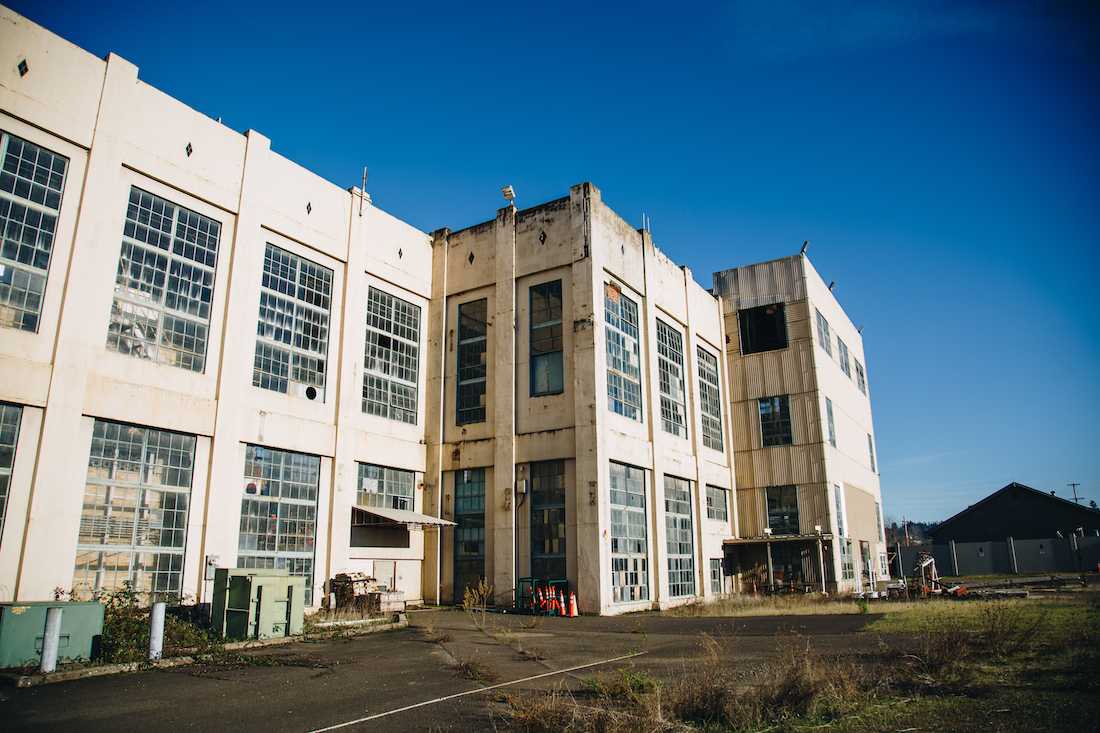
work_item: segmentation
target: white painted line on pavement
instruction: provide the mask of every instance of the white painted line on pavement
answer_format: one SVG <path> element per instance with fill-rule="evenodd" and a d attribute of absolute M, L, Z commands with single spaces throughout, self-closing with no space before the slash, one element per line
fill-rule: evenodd
<path fill-rule="evenodd" d="M 400 708 L 376 714 L 314 730 L 309 733 L 324 733 L 421 707 L 462 697 L 539 679 L 636 657 L 645 654 L 645 650 L 626 655 L 552 671 L 511 681 L 465 691 L 417 703 Z"/>

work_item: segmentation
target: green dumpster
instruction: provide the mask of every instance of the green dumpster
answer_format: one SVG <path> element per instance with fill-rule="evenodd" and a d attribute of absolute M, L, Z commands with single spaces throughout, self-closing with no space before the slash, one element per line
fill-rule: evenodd
<path fill-rule="evenodd" d="M 98 602 L 73 602 L 37 601 L 33 602 L 0 602 L 0 668 L 21 667 L 31 665 L 36 665 L 40 662 L 47 609 L 55 607 L 63 608 L 58 661 L 89 660 L 98 649 L 103 630 L 104 606 Z"/>

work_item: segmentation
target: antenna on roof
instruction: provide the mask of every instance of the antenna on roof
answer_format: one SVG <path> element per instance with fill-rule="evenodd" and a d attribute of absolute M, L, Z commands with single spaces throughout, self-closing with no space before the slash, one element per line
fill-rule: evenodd
<path fill-rule="evenodd" d="M 800 255 L 805 255 L 808 249 L 810 242 L 809 240 L 804 240 L 800 251 Z"/>
<path fill-rule="evenodd" d="M 358 215 L 362 218 L 364 198 L 367 199 L 366 186 L 368 175 L 368 167 L 364 165 L 362 175 L 359 202 L 359 210 Z"/>
<path fill-rule="evenodd" d="M 831 293 L 834 290 L 836 283 L 835 279 L 834 281 L 829 282 L 828 288 Z"/>
<path fill-rule="evenodd" d="M 858 327 L 857 325 L 857 333 L 862 334 L 862 331 L 863 325 L 859 325 Z"/>

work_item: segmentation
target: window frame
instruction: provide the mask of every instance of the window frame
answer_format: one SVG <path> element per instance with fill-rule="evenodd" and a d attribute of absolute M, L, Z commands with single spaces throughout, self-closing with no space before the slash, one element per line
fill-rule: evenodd
<path fill-rule="evenodd" d="M 864 365 L 857 359 L 853 359 L 855 364 L 856 378 L 857 385 L 860 391 L 865 395 L 867 395 L 867 390 L 866 373 Z"/>
<path fill-rule="evenodd" d="M 645 602 L 650 600 L 648 511 L 646 497 L 646 470 L 632 465 L 609 460 L 610 551 L 611 567 L 611 587 L 612 603 L 619 604 Z M 620 481 L 616 482 L 616 468 L 621 469 Z M 640 528 L 640 537 L 635 535 Z M 617 494 L 621 501 L 616 501 Z"/>
<path fill-rule="evenodd" d="M 422 371 L 421 346 L 424 324 L 422 305 L 400 297 L 372 283 L 368 287 L 361 388 L 360 409 L 363 414 L 403 424 L 416 426 L 420 424 L 420 382 Z M 401 404 L 400 400 L 411 401 L 411 406 Z M 412 372 L 411 380 L 401 372 Z M 387 353 L 392 356 L 387 360 L 381 358 Z"/>
<path fill-rule="evenodd" d="M 256 326 L 252 387 L 321 404 L 327 403 L 330 365 L 328 355 L 333 335 L 332 308 L 335 271 L 323 264 L 270 241 L 265 242 Z M 301 377 L 308 374 L 320 375 L 310 382 Z M 323 347 L 319 350 L 308 346 L 315 341 Z M 310 387 L 314 390 L 314 398 L 309 397 Z M 285 362 L 275 357 L 286 355 Z M 321 303 L 311 302 L 311 295 Z M 273 368 L 265 368 L 268 361 Z"/>
<path fill-rule="evenodd" d="M 837 335 L 837 343 L 838 351 L 837 355 L 841 370 L 850 380 L 851 378 L 851 369 L 849 351 L 846 343 Z"/>
<path fill-rule="evenodd" d="M 0 279 L 10 280 L 0 284 L 8 296 L 3 308 L 19 312 L 19 324 L 5 323 L 0 327 L 35 334 L 40 332 L 50 271 L 57 243 L 57 229 L 60 221 L 65 191 L 73 162 L 72 158 L 6 129 L 0 130 L 0 226 Z M 37 149 L 30 178 L 26 175 L 19 164 L 28 161 L 22 156 L 27 144 Z M 47 172 L 46 185 L 36 179 L 39 159 L 42 153 L 52 156 Z M 8 155 L 13 138 L 24 147 L 18 155 L 15 172 L 8 170 Z M 37 232 L 27 253 L 32 262 L 21 262 L 20 255 L 27 243 L 23 240 L 28 228 Z M 6 239 L 6 230 L 13 224 L 19 224 L 23 235 L 19 241 Z M 27 194 L 15 193 L 20 181 L 26 182 Z M 12 215 L 15 206 L 23 208 L 21 221 Z M 54 174 L 60 177 L 59 187 L 55 192 L 51 184 Z M 33 197 L 36 189 L 41 189 L 43 201 L 35 201 Z M 47 202 L 52 191 L 56 193 L 56 207 Z M 15 306 L 11 296 L 22 293 L 20 304 Z M 33 328 L 24 327 L 28 315 L 33 319 Z M 7 179 L 11 179 L 12 192 L 4 190 Z M 34 263 L 44 254 L 46 260 L 43 266 Z M 3 251 L 14 247 L 14 256 L 6 256 Z M 37 299 L 37 306 L 32 310 L 28 304 L 31 299 Z M 26 279 L 17 286 L 16 277 L 17 273 Z M 60 172 L 55 171 L 56 161 L 63 161 Z M 40 288 L 34 289 L 40 278 Z M 46 227 L 47 217 L 51 226 Z"/>
<path fill-rule="evenodd" d="M 457 304 L 455 333 L 456 343 L 456 357 L 455 425 L 483 423 L 487 420 L 488 376 L 489 365 L 487 356 L 488 332 L 488 298 L 480 298 Z M 485 318 L 483 322 L 484 332 L 480 335 L 464 337 L 463 329 L 464 309 L 476 310 L 483 307 Z M 480 354 L 482 376 L 463 378 L 463 360 L 465 354 Z M 480 395 L 483 399 L 481 404 L 476 408 L 463 407 L 463 388 L 471 385 L 480 385 Z M 470 315 L 471 320 L 476 321 L 476 313 Z"/>
<path fill-rule="evenodd" d="M 658 366 L 658 380 L 661 424 L 664 432 L 684 439 L 688 439 L 687 414 L 687 397 L 685 381 L 684 350 L 684 338 L 681 332 L 658 317 L 656 323 Z M 674 391 L 678 384 L 679 399 Z"/>
<path fill-rule="evenodd" d="M 565 389 L 564 364 L 564 307 L 563 282 L 561 278 L 532 285 L 528 289 L 529 301 L 528 305 L 529 323 L 528 339 L 529 371 L 529 397 L 539 397 L 563 394 Z M 536 323 L 534 302 L 536 290 L 547 288 L 552 290 L 555 285 L 557 289 L 558 307 L 558 318 Z M 561 383 L 556 389 L 552 387 L 541 391 L 536 388 L 536 364 L 546 358 L 552 363 L 556 355 L 558 371 Z M 552 330 L 554 326 L 558 326 L 558 349 L 541 351 L 536 354 L 535 346 L 536 340 L 536 331 L 548 328 Z M 553 294 L 544 297 L 549 299 Z"/>
<path fill-rule="evenodd" d="M 827 437 L 829 444 L 835 448 L 837 445 L 837 437 L 833 404 L 831 398 L 825 397 L 827 428 Z"/>
<path fill-rule="evenodd" d="M 0 401 L 0 538 L 2 538 L 5 522 L 7 506 L 11 491 L 11 482 L 17 457 L 18 443 L 24 408 L 20 405 Z"/>
<path fill-rule="evenodd" d="M 545 580 L 559 580 L 567 578 L 568 521 L 566 468 L 564 459 L 531 462 L 528 467 L 530 479 L 529 533 L 530 537 L 530 575 Z M 561 572 L 555 576 L 543 569 L 536 569 L 536 565 L 559 565 Z M 547 540 L 557 543 L 558 550 L 545 551 L 545 544 Z M 544 486 L 543 481 L 560 479 L 560 487 Z M 540 537 L 544 541 L 543 549 L 537 549 Z M 555 516 L 560 516 L 560 521 L 552 521 Z M 542 516 L 536 517 L 540 511 Z"/>
<path fill-rule="evenodd" d="M 800 534 L 800 510 L 797 484 L 765 486 L 765 502 L 766 526 L 772 531 L 772 535 L 787 536 Z M 779 533 L 776 530 L 778 526 L 773 524 L 773 516 L 778 517 L 783 516 L 785 520 L 778 525 Z M 773 510 L 772 492 L 777 492 L 776 502 Z M 793 500 L 789 503 L 785 503 L 788 494 Z M 793 531 L 785 531 L 793 527 Z"/>
<path fill-rule="evenodd" d="M 204 375 L 210 344 L 218 262 L 225 223 L 131 183 L 129 190 L 114 284 L 106 341 L 107 351 Z M 136 330 L 143 324 L 156 330 L 151 339 L 145 338 Z M 175 324 L 175 330 L 168 331 L 169 320 Z M 189 231 L 194 239 L 186 238 Z"/>
<path fill-rule="evenodd" d="M 829 323 L 820 310 L 815 308 L 818 340 L 825 352 L 831 357 L 833 354 L 831 333 Z"/>
<path fill-rule="evenodd" d="M 872 435 L 868 432 L 867 436 L 869 455 L 869 463 L 871 472 L 877 474 L 877 466 L 874 443 Z"/>
<path fill-rule="evenodd" d="M 724 451 L 724 427 L 722 417 L 721 374 L 717 357 L 701 346 L 697 346 L 697 352 L 699 387 L 699 409 L 701 418 L 703 446 L 718 451 Z"/>
<path fill-rule="evenodd" d="M 641 314 L 639 304 L 627 295 L 624 288 L 616 283 L 609 281 L 605 283 L 604 331 L 607 361 L 606 373 L 608 406 L 611 412 L 640 423 L 644 423 L 644 393 L 642 385 Z M 618 304 L 612 302 L 611 292 L 617 293 Z M 636 402 L 627 399 L 636 396 Z M 633 370 L 627 371 L 630 366 L 636 366 Z M 627 316 L 633 315 L 633 323 Z M 618 351 L 622 352 L 622 356 L 616 356 Z"/>
<path fill-rule="evenodd" d="M 416 512 L 416 494 L 417 488 L 416 471 L 360 461 L 356 461 L 357 471 L 356 506 L 397 509 Z M 364 481 L 374 479 L 381 490 L 369 491 L 364 488 Z M 372 471 L 381 472 L 380 476 L 366 475 Z"/>
<path fill-rule="evenodd" d="M 785 349 L 790 346 L 789 329 L 785 312 L 785 302 L 778 302 L 738 310 L 738 319 L 739 346 L 741 355 L 745 356 L 753 354 Z M 768 308 L 776 308 L 777 312 L 773 317 L 782 323 L 782 345 L 754 348 L 750 345 L 751 350 L 746 350 L 746 341 L 754 341 L 759 340 L 755 335 L 759 329 L 750 327 L 752 315 L 759 312 L 767 313 Z"/>
<path fill-rule="evenodd" d="M 101 570 L 106 556 L 128 556 L 125 582 L 132 582 L 134 590 L 153 600 L 179 598 L 182 593 L 191 515 L 197 441 L 195 435 L 117 421 L 94 418 L 87 464 L 73 569 L 73 591 L 87 587 L 79 578 L 89 574 L 93 566 L 86 562 L 96 557 Z M 152 578 L 154 587 L 144 588 L 140 580 L 146 556 L 153 556 Z M 121 589 L 121 585 L 97 586 L 99 572 L 92 572 L 92 595 Z M 155 534 L 158 542 L 141 541 L 151 533 Z M 100 533 L 101 522 L 102 540 L 97 542 L 87 538 Z M 158 585 L 162 577 L 167 581 L 165 586 Z M 161 481 L 152 477 L 159 473 Z"/>
<path fill-rule="evenodd" d="M 706 512 L 708 520 L 727 522 L 729 521 L 729 490 L 723 487 L 707 484 L 706 487 Z M 719 497 L 721 501 L 720 507 L 717 501 Z"/>
<path fill-rule="evenodd" d="M 663 495 L 665 507 L 666 542 L 666 554 L 668 570 L 668 588 L 670 598 L 693 597 L 697 595 L 697 580 L 694 562 L 695 556 L 695 528 L 693 504 L 693 482 L 677 476 L 665 474 L 663 478 Z"/>
<path fill-rule="evenodd" d="M 760 430 L 761 448 L 774 447 L 794 444 L 793 437 L 793 426 L 790 408 L 790 395 L 776 395 L 774 396 L 758 398 L 758 413 L 760 424 Z M 771 417 L 765 418 L 765 405 L 768 405 Z"/>

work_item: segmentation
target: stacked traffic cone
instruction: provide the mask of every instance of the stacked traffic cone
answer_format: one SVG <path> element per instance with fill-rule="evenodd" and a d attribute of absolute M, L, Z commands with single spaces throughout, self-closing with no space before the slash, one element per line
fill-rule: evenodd
<path fill-rule="evenodd" d="M 579 614 L 578 615 L 577 603 L 575 593 L 571 591 L 569 597 L 568 618 L 576 618 Z"/>

